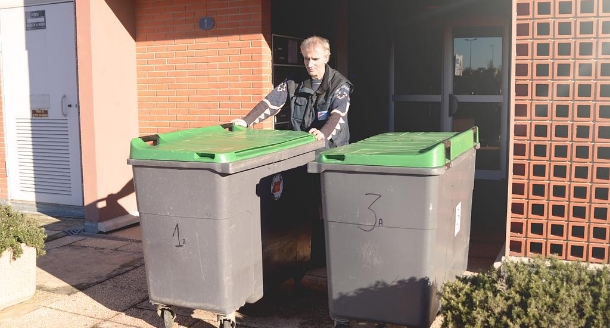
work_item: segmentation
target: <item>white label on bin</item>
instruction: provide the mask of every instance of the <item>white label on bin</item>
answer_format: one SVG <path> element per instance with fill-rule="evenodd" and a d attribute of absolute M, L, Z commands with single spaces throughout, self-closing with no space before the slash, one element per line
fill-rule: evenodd
<path fill-rule="evenodd" d="M 457 204 L 455 210 L 455 230 L 454 236 L 457 236 L 458 232 L 459 233 L 461 225 L 461 202 Z"/>

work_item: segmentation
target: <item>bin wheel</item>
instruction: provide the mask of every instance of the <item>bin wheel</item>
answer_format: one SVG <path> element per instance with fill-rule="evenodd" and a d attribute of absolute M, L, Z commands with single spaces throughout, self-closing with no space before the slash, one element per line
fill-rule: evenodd
<path fill-rule="evenodd" d="M 163 319 L 165 328 L 173 328 L 174 324 L 174 320 L 176 316 L 174 312 L 170 309 L 168 308 L 165 308 L 161 309 L 161 316 Z"/>
<path fill-rule="evenodd" d="M 219 328 L 235 328 L 236 326 L 236 322 L 230 319 L 223 319 L 220 323 Z"/>
<path fill-rule="evenodd" d="M 219 328 L 236 328 L 235 313 L 236 312 L 232 312 L 232 313 L 225 315 L 221 314 L 217 315 L 217 319 L 218 325 Z"/>

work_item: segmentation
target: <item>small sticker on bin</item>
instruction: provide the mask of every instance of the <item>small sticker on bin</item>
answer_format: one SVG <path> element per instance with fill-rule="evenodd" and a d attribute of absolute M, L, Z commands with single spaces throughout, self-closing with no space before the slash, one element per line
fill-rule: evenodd
<path fill-rule="evenodd" d="M 459 233 L 461 226 L 461 202 L 457 204 L 455 210 L 455 229 L 454 236 L 457 236 L 458 232 Z"/>
<path fill-rule="evenodd" d="M 272 179 L 271 188 L 271 192 L 274 198 L 274 200 L 278 200 L 281 196 L 283 191 L 283 179 L 282 175 L 278 173 L 278 174 L 274 175 Z"/>

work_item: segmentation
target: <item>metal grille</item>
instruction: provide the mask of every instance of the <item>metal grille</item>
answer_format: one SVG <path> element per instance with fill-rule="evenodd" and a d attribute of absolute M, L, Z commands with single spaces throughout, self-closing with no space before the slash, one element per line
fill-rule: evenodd
<path fill-rule="evenodd" d="M 68 121 L 64 119 L 17 119 L 16 123 L 19 170 L 19 187 L 21 191 L 62 195 L 72 195 L 71 182 Z"/>

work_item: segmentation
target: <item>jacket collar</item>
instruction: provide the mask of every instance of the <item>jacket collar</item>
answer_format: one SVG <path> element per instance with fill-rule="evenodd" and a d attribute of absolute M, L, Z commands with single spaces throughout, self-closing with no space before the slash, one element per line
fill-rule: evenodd
<path fill-rule="evenodd" d="M 329 65 L 327 64 L 325 64 L 325 72 L 323 78 L 322 77 L 322 82 L 319 88 L 316 92 L 316 93 L 321 94 L 323 94 L 327 92 L 329 88 L 329 77 L 331 69 Z"/>

